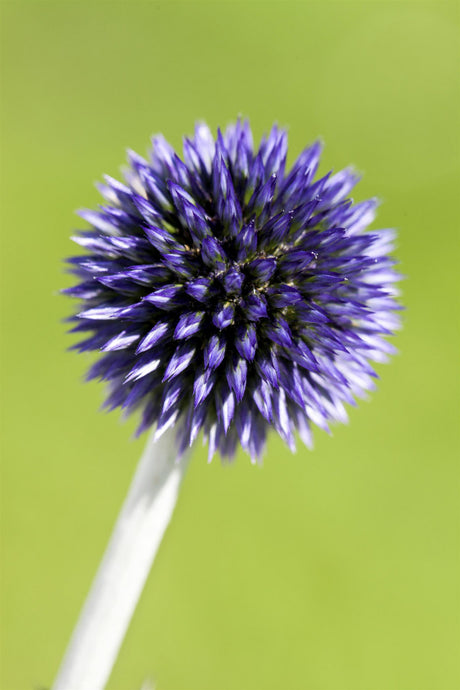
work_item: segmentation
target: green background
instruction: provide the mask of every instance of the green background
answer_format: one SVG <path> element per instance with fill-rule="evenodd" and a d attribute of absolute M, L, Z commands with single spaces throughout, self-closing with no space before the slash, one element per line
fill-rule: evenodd
<path fill-rule="evenodd" d="M 74 306 L 57 291 L 70 283 L 60 261 L 75 250 L 68 237 L 79 224 L 73 210 L 100 202 L 92 183 L 106 173 L 118 176 L 128 146 L 144 155 L 151 134 L 160 131 L 177 147 L 199 118 L 207 120 L 214 130 L 242 113 L 250 118 L 257 139 L 275 120 L 289 127 L 291 159 L 319 134 L 326 142 L 322 172 L 352 163 L 365 173 L 354 198 L 381 197 L 378 225 L 399 228 L 398 257 L 408 279 L 403 283 L 404 328 L 395 341 L 401 353 L 379 370 L 382 380 L 372 400 L 351 411 L 351 425 L 334 428 L 333 439 L 318 430 L 313 453 L 302 448 L 294 456 L 273 436 L 262 468 L 252 466 L 242 453 L 231 468 L 207 463 L 204 449 L 197 447 L 173 518 L 108 686 L 111 690 L 138 690 L 146 677 L 154 678 L 158 690 L 448 690 L 460 689 L 459 630 L 458 387 L 455 368 L 458 340 L 454 299 L 458 280 L 459 174 L 458 4 L 437 2 L 210 3 L 140 2 L 5 2 L 2 6 L 2 303 L 3 325 L 1 690 L 24 690 L 50 686 L 145 441 L 132 441 L 133 421 L 121 425 L 117 412 L 106 416 L 97 411 L 104 395 L 101 385 L 81 383 L 90 359 L 64 351 L 72 341 L 61 322 Z"/>

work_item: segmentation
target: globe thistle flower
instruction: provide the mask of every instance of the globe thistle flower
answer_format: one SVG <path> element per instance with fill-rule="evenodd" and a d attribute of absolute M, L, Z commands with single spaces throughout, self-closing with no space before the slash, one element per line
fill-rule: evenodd
<path fill-rule="evenodd" d="M 82 301 L 72 331 L 86 334 L 76 349 L 101 352 L 87 376 L 108 381 L 107 408 L 141 409 L 139 432 L 155 427 L 138 466 L 108 546 L 57 675 L 53 690 L 104 689 L 149 571 L 172 514 L 190 454 L 188 449 L 201 431 L 208 441 L 210 458 L 218 450 L 223 457 L 233 457 L 239 442 L 254 461 L 261 456 L 268 430 L 273 427 L 293 450 L 296 432 L 310 446 L 312 424 L 328 430 L 330 421 L 346 421 L 345 406 L 372 389 L 376 376 L 369 362 L 384 361 L 394 348 L 385 340 L 398 326 L 395 284 L 399 278 L 390 255 L 394 236 L 393 230 L 368 230 L 378 203 L 373 199 L 356 204 L 348 197 L 359 177 L 350 169 L 315 179 L 321 151 L 318 141 L 306 149 L 286 172 L 287 133 L 275 126 L 255 150 L 248 122 L 238 122 L 213 138 L 207 126 L 199 124 L 192 139 L 185 139 L 182 160 L 161 136 L 154 138 L 149 162 L 131 151 L 124 184 L 108 177 L 100 189 L 107 202 L 98 211 L 86 210 L 80 213 L 92 228 L 73 237 L 88 253 L 68 260 L 80 282 L 64 291 Z"/>
<path fill-rule="evenodd" d="M 319 141 L 305 149 L 286 171 L 287 133 L 275 126 L 255 149 L 249 124 L 239 121 L 214 138 L 206 125 L 198 124 L 193 138 L 184 140 L 182 159 L 161 135 L 154 138 L 149 161 L 130 151 L 124 185 L 108 176 L 99 188 L 107 203 L 97 211 L 85 210 L 79 213 L 92 227 L 72 238 L 90 253 L 68 259 L 80 282 L 65 292 L 84 302 L 74 319 L 79 323 L 71 330 L 88 334 L 76 348 L 102 352 L 87 376 L 109 381 L 106 408 L 142 409 L 139 433 L 156 424 L 156 436 L 175 425 L 180 454 L 203 432 L 209 444 L 209 453 L 232 457 L 239 442 L 253 460 L 261 457 L 268 429 L 273 428 L 293 450 L 296 431 L 310 447 L 312 423 L 328 431 L 330 422 L 347 420 L 345 405 L 373 388 L 375 376 L 370 361 L 384 361 L 394 348 L 384 339 L 398 327 L 395 283 L 399 278 L 389 254 L 395 233 L 388 229 L 368 231 L 378 202 L 375 198 L 356 204 L 348 197 L 359 178 L 351 168 L 316 178 L 321 150 Z"/>

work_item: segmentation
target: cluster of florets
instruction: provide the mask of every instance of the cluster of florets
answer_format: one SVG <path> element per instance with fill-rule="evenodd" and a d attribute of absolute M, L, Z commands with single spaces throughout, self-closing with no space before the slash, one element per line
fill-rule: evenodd
<path fill-rule="evenodd" d="M 84 301 L 73 331 L 91 332 L 76 348 L 102 352 L 87 376 L 109 381 L 108 409 L 120 406 L 129 412 L 141 407 L 140 432 L 156 425 L 157 436 L 175 424 L 180 453 L 203 431 L 211 457 L 215 451 L 231 458 L 239 442 L 254 460 L 262 455 L 268 429 L 274 428 L 292 449 L 296 432 L 310 446 L 312 422 L 327 431 L 330 420 L 346 421 L 345 405 L 372 388 L 375 374 L 368 360 L 381 361 L 393 350 L 384 338 L 398 326 L 395 282 L 398 278 L 391 257 L 393 230 L 365 231 L 374 216 L 376 199 L 355 204 L 347 197 L 359 178 L 349 169 L 315 180 L 321 149 L 319 142 L 306 149 L 286 172 L 287 133 L 275 126 L 255 151 L 250 126 L 239 121 L 214 138 L 204 124 L 197 125 L 194 138 L 184 140 L 183 160 L 161 136 L 155 137 L 149 162 L 130 151 L 126 185 L 108 177 L 100 189 L 108 203 L 96 211 L 81 211 L 81 215 L 93 228 L 72 238 L 90 253 L 68 259 L 80 283 L 65 292 Z"/>

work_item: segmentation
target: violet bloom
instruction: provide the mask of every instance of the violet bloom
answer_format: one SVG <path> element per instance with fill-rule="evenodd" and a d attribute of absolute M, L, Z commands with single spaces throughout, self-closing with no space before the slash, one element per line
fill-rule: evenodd
<path fill-rule="evenodd" d="M 68 260 L 81 282 L 65 292 L 83 301 L 73 331 L 91 333 L 75 347 L 81 351 L 96 350 L 102 353 L 87 375 L 109 381 L 108 408 L 143 409 L 139 432 L 156 425 L 158 435 L 175 424 L 179 453 L 183 452 L 203 430 L 211 458 L 215 451 L 232 458 L 239 442 L 254 460 L 261 456 L 268 430 L 273 427 L 293 450 L 296 431 L 310 447 L 312 423 L 328 431 L 329 421 L 347 421 L 345 405 L 374 387 L 375 374 L 369 361 L 384 361 L 393 348 L 385 339 L 398 325 L 395 282 L 400 278 L 389 255 L 395 233 L 389 229 L 368 231 L 378 201 L 373 199 L 356 204 L 348 197 L 358 178 L 350 168 L 315 180 L 322 146 L 317 142 L 305 149 L 286 172 L 287 134 L 275 126 L 255 151 L 249 123 L 237 121 L 214 139 L 206 125 L 198 124 L 193 138 L 184 140 L 182 160 L 162 136 L 155 137 L 149 162 L 130 151 L 126 185 L 108 177 L 100 189 L 107 202 L 99 211 L 82 211 L 80 215 L 93 227 L 72 238 L 90 252 Z"/>

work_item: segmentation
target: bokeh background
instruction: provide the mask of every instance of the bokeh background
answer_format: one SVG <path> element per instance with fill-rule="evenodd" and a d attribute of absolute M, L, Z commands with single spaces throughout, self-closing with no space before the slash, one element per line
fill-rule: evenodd
<path fill-rule="evenodd" d="M 199 118 L 216 128 L 243 114 L 250 117 L 257 139 L 275 120 L 289 128 L 291 159 L 318 135 L 326 142 L 322 172 L 354 163 L 364 174 L 354 198 L 381 197 L 378 225 L 399 228 L 398 257 L 407 279 L 403 284 L 404 328 L 395 341 L 400 351 L 390 366 L 380 367 L 381 383 L 370 401 L 351 411 L 351 425 L 335 428 L 333 438 L 317 431 L 313 453 L 301 448 L 294 456 L 273 436 L 262 468 L 252 466 L 242 453 L 233 466 L 207 465 L 204 449 L 196 448 L 177 509 L 108 686 L 112 690 L 136 690 L 150 676 L 159 690 L 452 690 L 459 689 L 459 483 L 458 384 L 456 380 L 458 251 L 459 95 L 458 2 L 25 2 L 2 3 L 2 308 L 3 326 L 1 690 L 29 690 L 50 686 L 145 442 L 131 440 L 135 422 L 121 423 L 117 413 L 101 415 L 102 386 L 81 383 L 90 359 L 65 351 L 72 341 L 61 321 L 74 306 L 58 292 L 70 283 L 61 260 L 75 250 L 68 237 L 81 224 L 73 210 L 100 202 L 92 183 L 106 173 L 118 176 L 128 146 L 144 155 L 151 134 L 160 131 L 177 147 Z"/>

